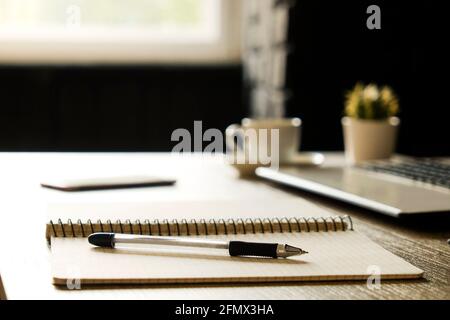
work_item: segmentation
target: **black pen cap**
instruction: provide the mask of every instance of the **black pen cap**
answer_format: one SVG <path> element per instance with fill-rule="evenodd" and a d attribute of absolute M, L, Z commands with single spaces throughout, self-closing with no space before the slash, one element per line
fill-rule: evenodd
<path fill-rule="evenodd" d="M 114 233 L 94 233 L 88 236 L 88 242 L 93 245 L 101 247 L 108 247 L 113 248 L 114 246 Z"/>

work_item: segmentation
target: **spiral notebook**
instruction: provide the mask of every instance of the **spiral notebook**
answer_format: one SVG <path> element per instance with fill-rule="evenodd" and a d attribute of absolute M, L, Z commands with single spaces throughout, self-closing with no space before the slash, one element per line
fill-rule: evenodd
<path fill-rule="evenodd" d="M 347 216 L 325 215 L 326 211 L 303 201 L 284 201 L 265 205 L 252 202 L 245 203 L 219 202 L 210 203 L 196 202 L 106 205 L 83 205 L 53 208 L 53 213 L 64 214 L 61 218 L 52 219 L 47 225 L 46 232 L 47 239 L 51 242 L 53 283 L 57 285 L 64 285 L 77 278 L 81 284 L 128 284 L 260 282 L 343 280 L 365 280 L 372 275 L 378 275 L 383 279 L 404 279 L 421 277 L 423 271 L 387 251 L 356 231 L 351 218 Z M 129 248 L 112 249 L 92 247 L 85 239 L 89 234 L 100 231 L 140 234 L 194 237 L 262 242 L 288 243 L 310 252 L 305 255 L 281 259 L 230 257 L 225 250 L 191 248 L 187 249 L 165 247 Z M 90 218 L 95 213 L 98 219 Z"/>

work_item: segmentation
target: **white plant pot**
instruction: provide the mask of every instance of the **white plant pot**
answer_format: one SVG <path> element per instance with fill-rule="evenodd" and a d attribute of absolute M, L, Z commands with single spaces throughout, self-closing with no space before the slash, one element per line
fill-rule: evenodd
<path fill-rule="evenodd" d="M 398 128 L 400 124 L 399 118 L 395 117 L 391 117 L 385 120 L 369 120 L 344 117 L 342 120 L 345 150 L 345 155 L 347 163 L 354 164 L 367 160 L 382 159 L 389 158 L 395 150 Z"/>

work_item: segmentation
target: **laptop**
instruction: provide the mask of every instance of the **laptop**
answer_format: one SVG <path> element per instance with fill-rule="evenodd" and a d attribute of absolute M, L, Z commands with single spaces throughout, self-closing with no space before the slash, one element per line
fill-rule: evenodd
<path fill-rule="evenodd" d="M 423 214 L 434 213 L 441 214 L 450 213 L 450 160 L 421 159 L 405 157 L 397 157 L 391 160 L 375 161 L 368 162 L 355 166 L 347 166 L 341 161 L 326 160 L 321 167 L 302 167 L 296 166 L 280 167 L 278 170 L 266 167 L 257 168 L 256 173 L 259 177 L 349 203 L 381 213 L 396 217 L 417 216 Z"/>

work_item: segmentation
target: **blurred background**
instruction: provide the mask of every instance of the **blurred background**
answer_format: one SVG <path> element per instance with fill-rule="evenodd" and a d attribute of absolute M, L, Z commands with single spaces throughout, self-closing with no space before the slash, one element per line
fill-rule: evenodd
<path fill-rule="evenodd" d="M 45 0 L 0 0 L 0 151 L 170 151 L 175 143 L 170 141 L 172 131 L 179 127 L 193 130 L 193 120 L 202 120 L 204 129 L 217 127 L 221 130 L 247 116 L 258 117 L 299 116 L 303 121 L 302 150 L 341 150 L 343 146 L 340 119 L 342 115 L 344 95 L 358 81 L 391 86 L 399 95 L 402 121 L 398 150 L 403 153 L 421 156 L 448 155 L 450 150 L 447 110 L 449 106 L 447 95 L 448 38 L 442 1 L 364 1 L 284 0 Z M 370 30 L 366 27 L 367 7 L 375 3 L 381 7 L 381 30 Z"/>

